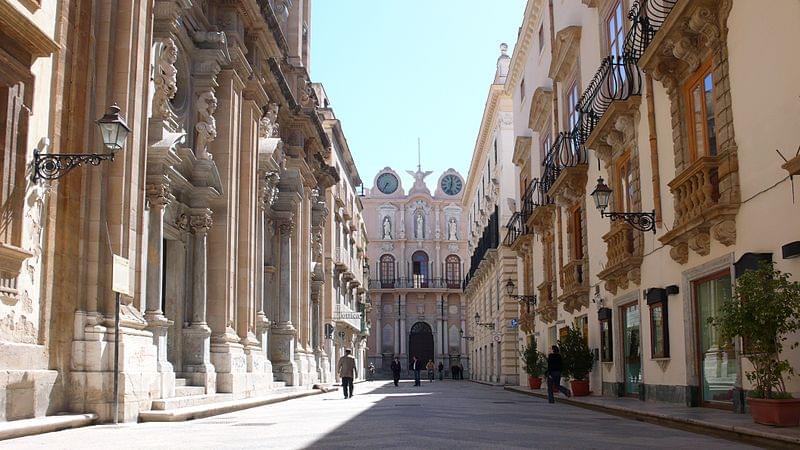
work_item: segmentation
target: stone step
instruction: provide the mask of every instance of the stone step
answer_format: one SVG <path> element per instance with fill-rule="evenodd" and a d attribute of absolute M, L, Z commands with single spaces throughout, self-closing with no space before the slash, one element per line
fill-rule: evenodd
<path fill-rule="evenodd" d="M 183 386 L 177 387 L 176 385 L 175 394 L 176 397 L 193 396 L 201 395 L 205 394 L 205 387 L 201 386 Z"/>
<path fill-rule="evenodd" d="M 151 406 L 152 410 L 158 411 L 162 411 L 205 405 L 213 403 L 224 402 L 233 400 L 234 398 L 233 394 L 202 394 L 198 395 L 179 396 L 170 398 L 154 400 Z"/>
<path fill-rule="evenodd" d="M 187 379 L 185 378 L 176 378 L 176 387 L 180 387 L 187 386 Z"/>

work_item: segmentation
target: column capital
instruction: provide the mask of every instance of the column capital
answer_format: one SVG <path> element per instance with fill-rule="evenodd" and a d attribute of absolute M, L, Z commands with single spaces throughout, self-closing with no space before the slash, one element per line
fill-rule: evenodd
<path fill-rule="evenodd" d="M 277 223 L 277 227 L 279 232 L 282 236 L 290 236 L 293 231 L 295 227 L 295 222 L 291 219 L 287 219 L 289 220 L 284 220 Z"/>
<path fill-rule="evenodd" d="M 163 207 L 169 204 L 173 198 L 171 193 L 169 184 L 163 183 L 156 184 L 147 184 L 145 187 L 145 195 L 148 202 L 151 207 Z"/>
<path fill-rule="evenodd" d="M 207 210 L 204 212 L 197 213 L 191 215 L 189 221 L 189 225 L 191 228 L 193 233 L 197 235 L 205 235 L 213 224 L 213 218 L 212 220 L 211 210 Z"/>

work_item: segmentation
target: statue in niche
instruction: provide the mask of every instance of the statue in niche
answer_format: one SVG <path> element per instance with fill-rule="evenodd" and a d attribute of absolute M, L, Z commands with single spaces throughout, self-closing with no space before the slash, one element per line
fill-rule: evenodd
<path fill-rule="evenodd" d="M 415 230 L 415 238 L 420 239 L 424 239 L 424 218 L 422 212 L 418 211 L 416 215 Z"/>
<path fill-rule="evenodd" d="M 391 240 L 392 239 L 391 230 L 391 222 L 389 217 L 385 215 L 383 222 L 383 239 L 387 240 Z"/>
<path fill-rule="evenodd" d="M 449 221 L 448 228 L 448 240 L 457 240 L 457 222 L 455 218 L 451 218 Z"/>

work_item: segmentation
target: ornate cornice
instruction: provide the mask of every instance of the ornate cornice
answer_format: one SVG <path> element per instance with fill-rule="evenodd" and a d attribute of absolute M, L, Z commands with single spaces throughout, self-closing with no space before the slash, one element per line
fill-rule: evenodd
<path fill-rule="evenodd" d="M 579 56 L 580 46 L 581 26 L 572 25 L 562 29 L 556 34 L 548 76 L 557 82 L 563 82 L 575 65 Z"/>
<path fill-rule="evenodd" d="M 529 128 L 537 132 L 542 132 L 550 113 L 550 109 L 552 106 L 552 90 L 544 87 L 539 87 L 534 92 L 532 97 L 529 118 Z"/>
<path fill-rule="evenodd" d="M 531 147 L 532 138 L 529 136 L 517 136 L 515 142 L 514 151 L 512 157 L 512 161 L 515 165 L 522 166 L 526 158 L 529 154 Z"/>
<path fill-rule="evenodd" d="M 546 5 L 546 0 L 528 0 L 525 10 L 523 21 L 513 53 L 509 71 L 504 88 L 506 94 L 511 95 L 515 86 L 519 83 L 523 75 L 527 60 L 527 56 L 533 41 L 533 37 L 536 32 L 536 28 Z"/>
<path fill-rule="evenodd" d="M 485 107 L 468 174 L 467 173 L 466 184 L 464 191 L 463 204 L 468 206 L 473 199 L 474 191 L 474 186 L 480 178 L 480 172 L 484 169 L 483 159 L 487 152 L 487 143 L 492 135 L 500 116 L 505 112 L 511 112 L 512 108 L 510 96 L 504 92 L 503 85 L 492 84 L 490 88 Z"/>

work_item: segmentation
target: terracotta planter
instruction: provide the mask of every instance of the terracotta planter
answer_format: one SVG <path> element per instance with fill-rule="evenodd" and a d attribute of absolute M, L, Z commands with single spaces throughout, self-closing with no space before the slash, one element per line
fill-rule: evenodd
<path fill-rule="evenodd" d="M 751 415 L 756 423 L 782 427 L 792 427 L 800 425 L 800 399 L 790 399 L 782 400 L 750 398 L 747 399 L 750 409 Z"/>
<path fill-rule="evenodd" d="M 541 389 L 542 379 L 543 378 L 539 377 L 528 376 L 528 381 L 530 389 Z"/>
<path fill-rule="evenodd" d="M 590 392 L 589 387 L 589 381 L 585 380 L 571 380 L 570 383 L 572 394 L 574 396 L 588 396 Z"/>

